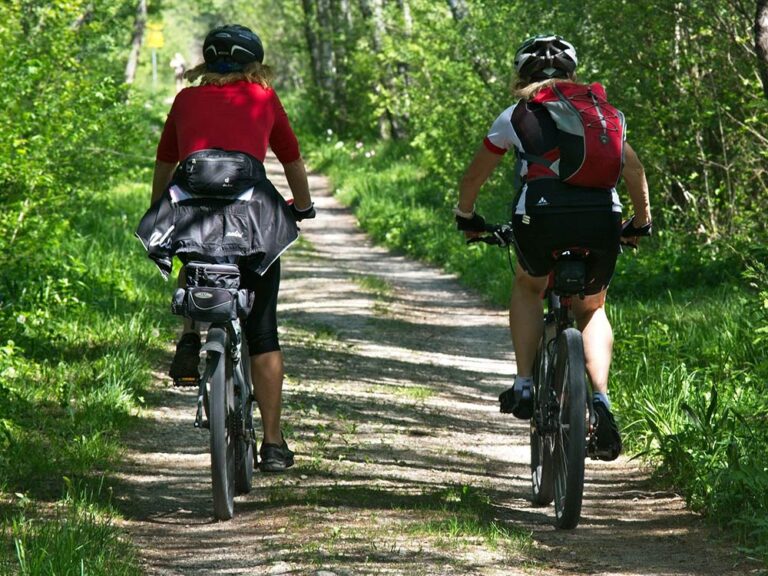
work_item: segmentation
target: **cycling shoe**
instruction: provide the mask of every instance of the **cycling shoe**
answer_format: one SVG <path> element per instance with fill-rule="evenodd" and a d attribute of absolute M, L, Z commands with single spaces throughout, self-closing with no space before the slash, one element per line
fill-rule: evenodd
<path fill-rule="evenodd" d="M 199 335 L 191 332 L 187 332 L 181 337 L 176 347 L 176 351 L 169 370 L 169 374 L 174 381 L 176 385 L 197 385 L 197 380 L 199 377 L 199 369 L 201 342 Z"/>
<path fill-rule="evenodd" d="M 517 418 L 526 420 L 531 418 L 533 413 L 533 403 L 532 388 L 530 383 L 526 383 L 518 388 L 514 386 L 505 391 L 499 396 L 500 410 L 503 413 L 511 413 Z"/>
<path fill-rule="evenodd" d="M 259 469 L 263 472 L 281 472 L 294 465 L 294 453 L 289 448 L 285 440 L 279 445 L 277 444 L 263 443 L 259 451 L 260 460 Z"/>
<path fill-rule="evenodd" d="M 596 420 L 596 427 L 594 448 L 592 456 L 600 460 L 607 461 L 615 460 L 620 454 L 622 450 L 622 442 L 619 430 L 613 415 L 607 406 L 602 402 L 598 400 L 593 402 L 593 406 Z"/>

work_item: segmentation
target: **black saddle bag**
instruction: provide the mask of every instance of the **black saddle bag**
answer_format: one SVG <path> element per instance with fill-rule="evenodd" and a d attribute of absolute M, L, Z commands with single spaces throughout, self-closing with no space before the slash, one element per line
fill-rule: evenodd
<path fill-rule="evenodd" d="M 253 292 L 240 288 L 240 274 L 237 264 L 213 264 L 193 261 L 186 264 L 186 288 L 176 289 L 171 306 L 172 313 L 202 322 L 221 323 L 248 316 L 253 303 Z"/>

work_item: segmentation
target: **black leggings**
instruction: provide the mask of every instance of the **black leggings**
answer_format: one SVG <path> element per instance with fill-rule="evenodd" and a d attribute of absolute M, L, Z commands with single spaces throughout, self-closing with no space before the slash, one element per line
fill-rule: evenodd
<path fill-rule="evenodd" d="M 254 291 L 254 304 L 245 324 L 245 336 L 251 356 L 280 350 L 277 328 L 277 303 L 280 280 L 280 261 L 278 258 L 262 276 L 250 271 L 245 267 L 241 265 L 241 285 Z"/>

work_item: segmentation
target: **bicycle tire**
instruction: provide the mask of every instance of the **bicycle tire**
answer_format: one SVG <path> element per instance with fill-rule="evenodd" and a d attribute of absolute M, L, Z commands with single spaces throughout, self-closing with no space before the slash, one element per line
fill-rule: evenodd
<path fill-rule="evenodd" d="M 231 363 L 226 356 L 226 352 L 208 351 L 208 362 L 216 362 L 209 383 L 209 417 L 212 487 L 214 515 L 219 520 L 230 520 L 234 513 L 235 478 L 235 440 L 232 428 L 234 410 L 234 382 Z M 208 330 L 208 341 L 215 340 L 222 344 L 223 350 L 227 351 L 227 338 L 225 329 L 213 327 Z"/>
<path fill-rule="evenodd" d="M 537 428 L 537 423 L 546 424 L 549 405 L 549 387 L 546 379 L 547 371 L 550 361 L 544 337 L 541 339 L 535 360 L 534 387 L 534 416 L 530 422 L 531 475 L 532 483 L 532 504 L 539 506 L 545 506 L 551 504 L 554 498 L 554 477 L 553 460 L 554 438 L 551 433 L 541 434 Z"/>
<path fill-rule="evenodd" d="M 235 488 L 237 494 L 246 494 L 251 491 L 254 468 L 253 405 L 249 363 L 250 359 L 245 342 L 243 342 L 241 360 L 237 368 L 237 376 L 239 380 L 238 391 L 235 401 L 241 416 L 241 426 L 237 433 L 235 458 L 236 458 L 235 471 Z"/>
<path fill-rule="evenodd" d="M 587 424 L 588 413 L 586 401 L 586 389 L 587 385 L 582 337 L 580 332 L 573 328 L 568 328 L 559 335 L 554 360 L 554 384 L 559 406 L 557 432 L 555 436 L 554 475 L 556 526 L 562 529 L 573 529 L 578 525 L 581 513 L 583 495 Z"/>

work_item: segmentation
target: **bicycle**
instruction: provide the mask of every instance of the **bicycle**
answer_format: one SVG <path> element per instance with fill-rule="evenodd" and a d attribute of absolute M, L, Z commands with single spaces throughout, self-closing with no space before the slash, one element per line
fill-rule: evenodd
<path fill-rule="evenodd" d="M 247 346 L 242 333 L 241 320 L 247 317 L 253 302 L 253 293 L 240 287 L 240 272 L 237 265 L 191 261 L 186 264 L 186 287 L 177 289 L 174 294 L 171 309 L 174 314 L 182 315 L 195 321 L 210 323 L 201 353 L 206 352 L 205 368 L 201 377 L 197 379 L 198 395 L 194 428 L 208 429 L 210 433 L 211 471 L 214 516 L 219 520 L 230 520 L 234 514 L 234 496 L 250 492 L 255 461 L 254 456 L 255 434 L 253 424 L 253 397 Z"/>
<path fill-rule="evenodd" d="M 580 520 L 584 483 L 585 455 L 597 459 L 595 418 L 592 407 L 590 387 L 586 372 L 581 332 L 575 328 L 571 307 L 572 297 L 583 294 L 586 280 L 584 257 L 588 252 L 582 249 L 559 250 L 555 255 L 556 262 L 543 297 L 545 304 L 542 335 L 534 362 L 533 395 L 534 408 L 530 424 L 532 498 L 533 504 L 545 506 L 555 501 L 555 525 L 562 529 L 574 529 Z M 488 227 L 491 235 L 470 239 L 468 243 L 477 242 L 506 246 L 512 243 L 512 227 L 508 224 Z"/>
<path fill-rule="evenodd" d="M 584 486 L 585 458 L 600 459 L 603 455 L 597 446 L 596 419 L 591 399 L 591 386 L 586 371 L 582 335 L 575 327 L 571 304 L 574 297 L 583 297 L 586 280 L 585 257 L 590 253 L 587 249 L 575 247 L 557 251 L 554 255 L 556 262 L 542 297 L 545 302 L 542 336 L 539 343 L 534 363 L 533 386 L 533 415 L 530 421 L 532 500 L 535 505 L 546 506 L 554 502 L 556 527 L 563 529 L 574 529 L 580 521 Z M 480 242 L 509 247 L 514 239 L 510 223 L 487 227 L 488 235 L 469 239 L 468 243 Z M 651 235 L 651 225 L 635 228 L 632 219 L 622 225 L 621 245 L 636 249 L 636 237 Z"/>

